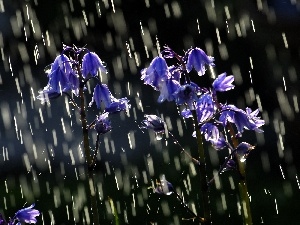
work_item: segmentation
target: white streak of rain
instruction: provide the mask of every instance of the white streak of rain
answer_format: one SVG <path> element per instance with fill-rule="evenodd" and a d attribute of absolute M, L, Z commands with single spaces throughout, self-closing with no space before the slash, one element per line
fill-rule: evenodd
<path fill-rule="evenodd" d="M 293 100 L 294 108 L 296 113 L 299 113 L 299 109 L 298 100 L 296 95 L 293 95 Z"/>
<path fill-rule="evenodd" d="M 288 44 L 286 36 L 286 35 L 283 31 L 282 36 L 285 48 L 288 48 L 289 47 Z"/>

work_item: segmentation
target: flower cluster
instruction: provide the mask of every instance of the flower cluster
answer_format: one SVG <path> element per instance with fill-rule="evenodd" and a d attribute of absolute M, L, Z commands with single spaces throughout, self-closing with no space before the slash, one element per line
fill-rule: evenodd
<path fill-rule="evenodd" d="M 24 223 L 26 223 L 35 224 L 37 221 L 36 217 L 40 215 L 40 213 L 38 210 L 34 209 L 34 204 L 32 204 L 32 205 L 26 208 L 19 210 L 15 213 L 14 217 L 12 218 L 7 222 L 6 221 L 2 216 L 0 213 L 0 225 L 20 225 Z"/>
<path fill-rule="evenodd" d="M 152 86 L 155 90 L 161 92 L 157 102 L 173 101 L 182 108 L 181 115 L 185 118 L 193 117 L 193 111 L 195 111 L 199 128 L 206 141 L 209 141 L 216 150 L 230 147 L 226 137 L 223 133 L 224 129 L 233 124 L 236 128 L 236 137 L 241 137 L 244 130 L 253 130 L 257 132 L 263 132 L 260 128 L 264 123 L 264 120 L 257 116 L 259 112 L 258 109 L 253 111 L 247 107 L 245 111 L 231 104 L 222 104 L 217 101 L 217 92 L 225 92 L 234 88 L 234 76 L 223 73 L 217 76 L 212 82 L 211 87 L 200 87 L 191 81 L 190 75 L 191 71 L 195 70 L 199 76 L 203 76 L 206 70 L 206 66 L 215 66 L 213 57 L 209 56 L 200 48 L 192 48 L 187 51 L 184 56 L 180 56 L 168 47 L 166 47 L 160 56 L 154 58 L 148 67 L 141 71 L 141 78 L 145 84 Z M 151 116 L 146 116 L 147 120 L 143 122 L 147 128 L 154 129 L 155 123 L 158 119 Z M 174 58 L 179 62 L 178 65 L 168 66 L 166 58 Z"/>
<path fill-rule="evenodd" d="M 98 77 L 108 73 L 102 61 L 96 53 L 92 52 L 85 48 L 80 48 L 65 46 L 61 54 L 57 56 L 52 64 L 50 69 L 46 71 L 48 76 L 48 83 L 39 94 L 37 98 L 43 102 L 43 103 L 60 96 L 64 94 L 71 98 L 72 103 L 76 106 L 76 102 L 73 98 L 73 96 L 80 97 L 80 89 L 83 93 L 86 89 L 86 85 L 88 81 L 93 80 L 97 83 L 96 84 L 93 92 L 93 96 L 89 105 L 92 106 L 94 102 L 98 109 L 102 109 L 103 114 L 96 118 L 95 129 L 102 134 L 111 130 L 110 122 L 108 118 L 108 113 L 114 113 L 122 111 L 126 111 L 130 108 L 129 101 L 127 98 L 116 99 L 113 95 L 107 85 L 102 83 Z"/>

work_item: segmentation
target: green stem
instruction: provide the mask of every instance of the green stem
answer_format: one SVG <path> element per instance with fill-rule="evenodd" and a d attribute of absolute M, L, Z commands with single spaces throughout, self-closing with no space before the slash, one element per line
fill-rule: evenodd
<path fill-rule="evenodd" d="M 209 197 L 209 192 L 207 182 L 207 176 L 206 167 L 205 154 L 202 139 L 202 134 L 201 134 L 199 126 L 197 122 L 197 117 L 196 112 L 195 110 L 191 110 L 192 112 L 193 118 L 196 134 L 197 144 L 199 159 L 200 165 L 199 163 L 200 176 L 201 196 L 204 215 L 204 221 L 202 224 L 208 225 L 211 224 L 211 214 L 209 204 L 210 204 Z"/>
<path fill-rule="evenodd" d="M 85 155 L 85 159 L 87 167 L 87 172 L 89 185 L 90 193 L 91 206 L 92 210 L 93 225 L 99 225 L 99 217 L 97 203 L 97 199 L 95 189 L 94 178 L 92 169 L 90 166 L 92 162 L 92 158 L 90 152 L 89 140 L 88 133 L 88 129 L 86 117 L 85 106 L 85 101 L 83 87 L 84 86 L 83 82 L 81 82 L 79 90 L 80 104 L 80 113 L 81 121 L 83 136 L 83 148 Z M 80 80 L 82 80 L 82 76 L 80 68 L 78 68 L 78 72 L 79 74 Z"/>
<path fill-rule="evenodd" d="M 252 219 L 249 196 L 248 195 L 248 190 L 246 180 L 246 161 L 241 161 L 240 157 L 235 152 L 235 156 L 237 161 L 238 167 L 238 171 L 240 175 L 240 179 L 238 184 L 239 190 L 239 196 L 241 204 L 242 213 L 243 219 L 243 224 L 246 225 L 251 225 L 253 224 Z M 238 145 L 238 140 L 236 139 L 234 130 L 231 124 L 228 125 L 228 130 L 230 134 L 231 138 L 234 147 L 235 149 Z"/>

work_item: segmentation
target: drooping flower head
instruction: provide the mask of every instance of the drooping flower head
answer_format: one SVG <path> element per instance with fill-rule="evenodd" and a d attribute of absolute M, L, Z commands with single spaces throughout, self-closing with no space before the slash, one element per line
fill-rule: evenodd
<path fill-rule="evenodd" d="M 90 102 L 89 106 L 91 106 L 93 102 L 95 102 L 97 107 L 97 108 L 101 108 L 101 103 L 102 101 L 105 107 L 105 108 L 109 107 L 112 101 L 112 97 L 113 97 L 106 84 L 97 84 L 94 89 L 92 101 Z"/>
<path fill-rule="evenodd" d="M 200 76 L 204 75 L 206 70 L 205 68 L 205 64 L 212 66 L 216 65 L 212 62 L 214 62 L 214 57 L 208 56 L 206 54 L 202 49 L 198 48 L 194 48 L 187 52 L 187 62 L 186 66 L 187 72 L 189 72 L 194 68 L 197 72 L 199 76 Z"/>
<path fill-rule="evenodd" d="M 164 102 L 165 100 L 170 101 L 176 100 L 175 99 L 174 93 L 178 90 L 179 86 L 180 88 L 180 83 L 178 81 L 170 79 L 168 79 L 166 80 L 161 82 L 161 84 L 159 88 L 160 94 L 160 95 L 157 101 L 160 103 Z"/>
<path fill-rule="evenodd" d="M 222 149 L 227 146 L 227 143 L 225 139 L 220 132 L 217 126 L 211 123 L 206 123 L 202 125 L 200 129 L 201 132 L 204 136 L 205 140 L 211 142 L 211 143 L 214 148 L 218 150 Z"/>
<path fill-rule="evenodd" d="M 15 219 L 22 223 L 36 223 L 37 221 L 36 217 L 40 215 L 40 212 L 38 210 L 34 209 L 33 210 L 34 204 L 32 204 L 32 205 L 26 208 L 22 209 L 18 211 L 17 212 L 13 218 L 14 221 Z"/>
<path fill-rule="evenodd" d="M 126 97 L 119 99 L 118 99 L 112 96 L 111 101 L 111 103 L 105 108 L 105 112 L 114 113 L 122 111 L 128 111 L 126 110 L 130 109 L 131 105 L 130 106 L 129 101 Z"/>
<path fill-rule="evenodd" d="M 242 162 L 246 160 L 247 157 L 251 150 L 252 150 L 256 147 L 254 146 L 253 146 L 246 142 L 242 142 L 236 147 L 235 152 L 236 150 L 236 155 L 238 156 L 238 160 L 242 161 Z"/>
<path fill-rule="evenodd" d="M 262 132 L 262 130 L 258 128 L 263 125 L 264 123 L 265 122 L 258 117 L 256 117 L 258 111 L 254 111 L 253 113 L 248 110 L 249 114 L 233 105 L 223 105 L 221 109 L 222 112 L 219 118 L 219 119 L 223 124 L 224 128 L 226 126 L 227 122 L 234 123 L 237 129 L 238 133 L 237 135 L 239 136 L 243 133 L 244 129 L 253 130 L 257 132 Z"/>
<path fill-rule="evenodd" d="M 198 99 L 197 94 L 197 90 L 195 86 L 191 84 L 186 84 L 181 86 L 180 86 L 174 94 L 176 104 L 179 105 L 187 104 L 190 108 L 193 108 L 193 102 L 197 101 Z"/>
<path fill-rule="evenodd" d="M 104 67 L 103 63 L 97 54 L 93 52 L 89 52 L 85 54 L 82 59 L 82 72 L 83 78 L 89 78 L 91 75 L 92 77 L 96 76 L 99 71 L 105 73 L 107 72 L 106 68 Z"/>
<path fill-rule="evenodd" d="M 212 84 L 213 88 L 215 91 L 224 92 L 230 90 L 234 88 L 234 85 L 232 83 L 234 80 L 234 76 L 232 75 L 226 77 L 226 73 L 222 73 L 216 78 Z"/>
<path fill-rule="evenodd" d="M 216 110 L 216 106 L 210 93 L 205 93 L 201 95 L 196 104 L 196 110 L 198 119 L 198 123 L 201 123 L 209 119 L 214 115 Z"/>
<path fill-rule="evenodd" d="M 72 69 L 70 59 L 65 55 L 60 53 L 59 57 L 58 55 L 51 66 L 51 69 L 47 71 L 49 80 L 48 79 L 48 84 L 44 87 L 42 91 L 39 92 L 39 96 L 37 96 L 37 99 L 42 100 L 40 101 L 45 102 L 51 99 L 57 98 L 59 96 L 64 92 L 66 92 L 73 89 L 74 93 L 77 93 L 75 81 L 75 79 L 69 80 L 70 74 L 74 74 L 74 71 Z"/>
<path fill-rule="evenodd" d="M 161 140 L 165 131 L 165 122 L 159 117 L 155 115 L 145 115 L 145 120 L 142 121 L 142 126 L 139 128 L 144 129 L 149 129 L 154 131 L 156 136 L 157 141 L 158 140 Z"/>
<path fill-rule="evenodd" d="M 141 72 L 142 76 L 141 75 L 141 80 L 144 80 L 144 84 L 151 85 L 155 90 L 159 90 L 160 81 L 161 82 L 167 80 L 169 77 L 169 73 L 167 64 L 164 58 L 160 56 L 158 56 L 153 59 L 148 68 L 143 69 Z"/>
<path fill-rule="evenodd" d="M 108 132 L 112 129 L 110 120 L 108 118 L 109 113 L 107 112 L 105 113 L 104 113 L 98 116 L 95 123 L 95 130 L 96 130 L 98 134 L 104 134 Z"/>

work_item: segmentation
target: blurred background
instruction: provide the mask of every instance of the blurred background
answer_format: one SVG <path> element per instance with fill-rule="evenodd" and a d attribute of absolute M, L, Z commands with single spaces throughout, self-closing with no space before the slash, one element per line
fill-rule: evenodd
<path fill-rule="evenodd" d="M 196 147 L 191 122 L 182 120 L 174 103 L 157 103 L 158 93 L 140 80 L 140 71 L 147 66 L 165 44 L 181 55 L 190 47 L 199 47 L 215 58 L 214 73 L 219 74 L 224 72 L 234 75 L 236 88 L 221 96 L 221 101 L 235 104 L 241 108 L 249 107 L 253 109 L 259 108 L 266 124 L 261 135 L 246 131 L 240 141 L 247 141 L 257 147 L 247 159 L 247 179 L 254 224 L 299 224 L 300 219 L 299 192 L 300 129 L 299 106 L 300 37 L 297 32 L 300 26 L 300 3 L 296 0 L 217 1 L 211 0 L 170 1 L 164 0 L 100 0 L 30 1 L 0 0 L 0 212 L 5 218 L 12 217 L 17 210 L 34 202 L 42 214 L 38 219 L 38 224 L 90 224 L 88 190 L 81 147 L 81 133 L 79 115 L 64 96 L 43 105 L 36 98 L 39 90 L 46 86 L 48 80 L 44 70 L 61 51 L 63 45 L 85 46 L 98 54 L 105 63 L 109 72 L 104 80 L 116 97 L 127 97 L 132 107 L 127 115 L 123 113 L 111 116 L 113 130 L 102 137 L 95 171 L 101 218 L 101 224 L 115 224 L 112 208 L 117 210 L 120 224 L 195 224 L 187 212 L 174 196 L 157 196 L 150 187 L 164 174 L 192 210 L 201 214 L 201 204 L 199 200 L 199 178 L 191 162 L 171 140 L 156 141 L 153 133 L 139 130 L 139 126 L 145 114 L 161 115 L 184 148 L 189 152 Z M 218 182 L 210 188 L 213 224 L 242 224 L 237 192 L 237 173 L 228 172 L 221 175 Z M 226 156 L 226 152 L 218 152 L 207 146 L 207 166 L 209 178 L 216 172 Z M 91 122 L 98 111 L 91 106 L 88 110 L 88 118 Z M 201 85 L 207 85 L 207 78 L 194 76 L 193 79 Z M 92 95 L 87 91 L 86 102 L 90 102 Z M 95 143 L 95 133 L 90 138 L 91 143 Z"/>

